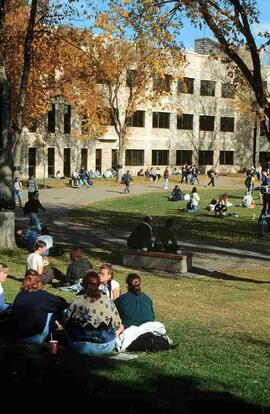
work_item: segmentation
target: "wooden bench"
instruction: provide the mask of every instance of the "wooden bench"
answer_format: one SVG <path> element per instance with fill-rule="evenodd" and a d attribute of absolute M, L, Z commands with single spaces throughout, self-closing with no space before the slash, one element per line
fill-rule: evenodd
<path fill-rule="evenodd" d="M 179 273 L 185 273 L 191 270 L 192 266 L 192 261 L 193 253 L 189 252 L 184 252 L 180 255 L 172 253 L 140 251 L 129 250 L 131 251 L 126 251 L 123 255 L 123 264 L 129 267 L 133 267 L 142 268 L 153 270 L 160 270 L 168 272 Z"/>

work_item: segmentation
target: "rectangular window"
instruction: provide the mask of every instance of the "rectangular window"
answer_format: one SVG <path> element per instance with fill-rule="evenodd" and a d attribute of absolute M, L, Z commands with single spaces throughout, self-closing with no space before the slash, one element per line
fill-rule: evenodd
<path fill-rule="evenodd" d="M 170 113 L 162 112 L 153 112 L 152 125 L 153 128 L 160 128 L 169 129 L 170 127 Z"/>
<path fill-rule="evenodd" d="M 48 132 L 53 133 L 55 133 L 55 104 L 52 104 L 52 106 L 51 110 L 48 111 Z"/>
<path fill-rule="evenodd" d="M 223 83 L 222 86 L 222 98 L 234 98 L 235 88 L 236 87 L 232 84 L 227 83 Z"/>
<path fill-rule="evenodd" d="M 177 116 L 177 129 L 186 130 L 193 130 L 193 115 L 191 114 L 183 114 L 179 116 Z"/>
<path fill-rule="evenodd" d="M 167 74 L 163 77 L 153 78 L 153 91 L 161 91 L 170 92 L 171 90 L 171 88 L 172 76 Z"/>
<path fill-rule="evenodd" d="M 154 165 L 167 166 L 169 163 L 169 150 L 152 150 L 152 165 Z"/>
<path fill-rule="evenodd" d="M 201 96 L 215 96 L 215 86 L 216 82 L 207 80 L 201 80 L 201 88 L 200 92 Z"/>
<path fill-rule="evenodd" d="M 70 177 L 71 175 L 71 149 L 69 148 L 64 148 L 64 159 L 63 166 L 64 176 L 66 177 Z"/>
<path fill-rule="evenodd" d="M 69 134 L 70 134 L 71 130 L 71 105 L 66 105 L 65 103 L 64 108 L 64 133 Z"/>
<path fill-rule="evenodd" d="M 129 87 L 134 87 L 136 83 L 137 70 L 131 69 L 130 69 L 126 71 L 126 86 Z"/>
<path fill-rule="evenodd" d="M 88 149 L 86 148 L 82 148 L 81 151 L 81 167 L 83 167 L 87 172 L 88 168 Z"/>
<path fill-rule="evenodd" d="M 132 116 L 128 119 L 128 121 L 127 125 L 133 127 L 145 127 L 145 111 L 137 110 L 139 111 L 134 112 Z"/>
<path fill-rule="evenodd" d="M 96 171 L 98 170 L 101 174 L 102 170 L 102 149 L 96 149 L 96 164 L 95 162 Z"/>
<path fill-rule="evenodd" d="M 220 151 L 220 155 L 219 160 L 220 165 L 233 165 L 234 163 L 234 151 Z"/>
<path fill-rule="evenodd" d="M 221 117 L 220 122 L 220 131 L 223 132 L 234 132 L 234 118 L 232 117 Z"/>
<path fill-rule="evenodd" d="M 144 150 L 126 150 L 125 157 L 125 162 L 127 166 L 143 166 L 144 164 Z"/>
<path fill-rule="evenodd" d="M 192 159 L 193 151 L 191 150 L 177 150 L 176 153 L 176 165 L 191 164 L 192 164 Z"/>
<path fill-rule="evenodd" d="M 54 177 L 55 175 L 55 148 L 48 148 L 48 177 Z"/>
<path fill-rule="evenodd" d="M 115 170 L 117 170 L 117 166 L 118 162 L 117 163 L 118 158 L 117 155 L 117 151 L 116 149 L 112 149 L 112 159 L 111 168 Z"/>
<path fill-rule="evenodd" d="M 199 164 L 202 165 L 207 165 L 205 164 L 212 165 L 213 163 L 213 151 L 199 151 Z"/>
<path fill-rule="evenodd" d="M 34 147 L 32 147 L 28 149 L 28 173 L 29 177 L 31 176 L 35 176 L 36 174 L 36 148 Z"/>
<path fill-rule="evenodd" d="M 213 116 L 206 116 L 202 115 L 204 116 L 200 116 L 200 130 L 203 131 L 214 131 L 215 121 L 215 117 Z"/>
<path fill-rule="evenodd" d="M 194 78 L 190 78 L 184 77 L 183 80 L 178 80 L 177 87 L 177 92 L 178 94 L 183 93 L 190 94 L 194 94 Z"/>

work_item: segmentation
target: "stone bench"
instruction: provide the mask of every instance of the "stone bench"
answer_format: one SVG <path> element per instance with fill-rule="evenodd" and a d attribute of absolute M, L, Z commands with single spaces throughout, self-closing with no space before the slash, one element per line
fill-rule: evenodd
<path fill-rule="evenodd" d="M 172 253 L 157 252 L 145 251 L 137 251 L 132 250 L 124 252 L 123 257 L 123 264 L 129 267 L 143 268 L 151 270 L 160 270 L 168 272 L 179 273 L 185 273 L 191 270 L 192 266 L 192 261 L 193 253 L 189 252 L 184 252 L 180 255 Z"/>

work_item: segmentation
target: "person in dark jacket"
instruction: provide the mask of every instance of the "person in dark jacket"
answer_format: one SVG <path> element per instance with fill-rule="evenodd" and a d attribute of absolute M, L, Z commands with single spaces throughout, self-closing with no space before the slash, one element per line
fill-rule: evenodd
<path fill-rule="evenodd" d="M 153 246 L 153 241 L 152 237 L 153 237 L 151 224 L 152 218 L 149 216 L 145 216 L 142 223 L 138 224 L 134 229 L 129 237 L 127 241 L 127 244 L 130 249 L 140 249 L 145 248 L 149 249 Z"/>
<path fill-rule="evenodd" d="M 43 290 L 43 285 L 40 277 L 37 271 L 29 270 L 26 274 L 26 276 L 22 283 L 21 290 L 15 298 L 7 323 L 6 333 L 9 338 L 18 340 L 25 343 L 41 343 L 45 341 L 49 334 L 53 332 L 55 320 L 62 321 L 62 316 L 63 312 L 68 306 L 67 300 Z"/>
<path fill-rule="evenodd" d="M 184 196 L 178 185 L 175 185 L 175 186 L 171 194 L 168 198 L 169 201 L 179 201 L 184 200 Z"/>
<path fill-rule="evenodd" d="M 41 231 L 42 226 L 39 220 L 38 215 L 38 210 L 40 209 L 44 211 L 45 212 L 46 210 L 42 205 L 39 200 L 39 193 L 37 190 L 30 199 L 31 200 L 27 201 L 23 209 L 24 215 L 29 215 L 30 219 L 30 227 L 35 226 L 39 232 L 40 231 Z"/>
<path fill-rule="evenodd" d="M 157 248 L 159 250 L 167 252 L 176 252 L 178 249 L 177 241 L 175 233 L 173 229 L 174 223 L 174 218 L 169 218 L 171 219 L 167 219 L 165 225 L 159 228 L 158 231 L 156 239 L 155 245 Z"/>

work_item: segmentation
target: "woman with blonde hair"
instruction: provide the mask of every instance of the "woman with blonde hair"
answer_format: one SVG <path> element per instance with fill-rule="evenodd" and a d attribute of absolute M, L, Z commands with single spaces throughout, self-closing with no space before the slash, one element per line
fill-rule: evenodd
<path fill-rule="evenodd" d="M 20 291 L 14 301 L 10 314 L 8 325 L 8 330 L 12 338 L 28 344 L 33 343 L 39 344 L 45 341 L 49 334 L 52 333 L 54 327 L 54 323 L 56 319 L 61 321 L 63 311 L 68 307 L 68 303 L 62 298 L 43 290 L 43 285 L 40 277 L 37 271 L 31 269 L 26 272 L 25 278 L 22 283 Z"/>
<path fill-rule="evenodd" d="M 101 285 L 100 286 L 100 290 L 113 300 L 116 300 L 120 295 L 120 286 L 119 284 L 114 278 L 112 265 L 109 263 L 104 263 L 100 266 L 99 271 L 99 276 Z"/>

